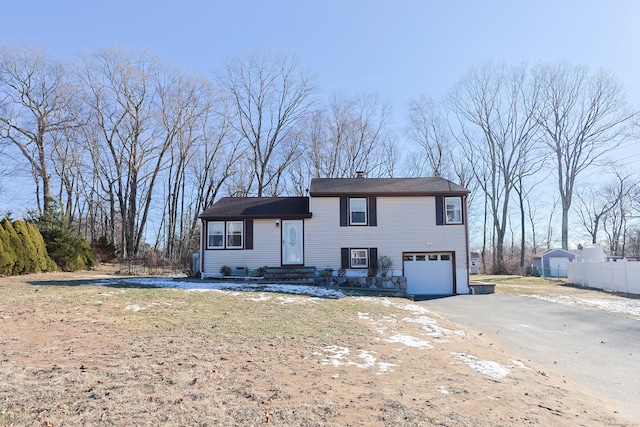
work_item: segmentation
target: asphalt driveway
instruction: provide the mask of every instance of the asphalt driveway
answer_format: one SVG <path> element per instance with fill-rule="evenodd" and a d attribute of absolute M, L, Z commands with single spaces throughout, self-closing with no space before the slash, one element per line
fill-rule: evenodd
<path fill-rule="evenodd" d="M 485 337 L 500 344 L 521 358 L 565 377 L 619 403 L 621 414 L 634 418 L 640 423 L 640 320 L 627 318 L 607 313 L 588 310 L 523 296 L 499 294 L 484 295 L 463 295 L 425 300 L 416 303 L 463 326 L 470 332 L 482 333 Z"/>

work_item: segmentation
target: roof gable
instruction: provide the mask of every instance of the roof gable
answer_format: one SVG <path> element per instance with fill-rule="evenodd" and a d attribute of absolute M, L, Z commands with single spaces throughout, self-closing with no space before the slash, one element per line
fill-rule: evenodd
<path fill-rule="evenodd" d="M 200 214 L 199 218 L 212 220 L 241 219 L 280 218 L 282 217 L 291 218 L 310 218 L 311 214 L 309 211 L 309 199 L 306 197 L 226 197 L 219 200 Z"/>
<path fill-rule="evenodd" d="M 559 248 L 551 248 L 553 249 L 548 249 L 538 253 L 532 255 L 532 259 L 540 258 L 553 257 L 564 257 L 574 259 L 576 255 L 569 251 Z"/>
<path fill-rule="evenodd" d="M 314 178 L 311 182 L 309 194 L 313 197 L 348 195 L 373 195 L 396 196 L 418 196 L 441 195 L 467 195 L 471 191 L 444 178 L 434 177 L 424 177 L 422 178 Z"/>

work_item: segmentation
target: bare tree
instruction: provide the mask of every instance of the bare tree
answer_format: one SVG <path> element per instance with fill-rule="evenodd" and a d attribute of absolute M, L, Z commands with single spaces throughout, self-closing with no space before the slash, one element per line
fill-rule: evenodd
<path fill-rule="evenodd" d="M 425 161 L 429 166 L 430 171 L 429 175 L 440 177 L 451 178 L 452 161 L 451 152 L 454 147 L 454 142 L 449 130 L 448 123 L 446 119 L 446 115 L 441 104 L 432 99 L 422 95 L 419 99 L 411 100 L 409 106 L 409 127 L 408 132 L 410 139 L 417 143 L 423 150 Z"/>
<path fill-rule="evenodd" d="M 245 171 L 250 170 L 250 166 L 242 161 L 246 158 L 246 154 L 242 147 L 241 141 L 233 136 L 227 114 L 224 113 L 224 100 L 216 104 L 217 108 L 214 108 L 204 124 L 202 137 L 194 147 L 195 154 L 191 161 L 191 172 L 196 190 L 196 202 L 193 212 L 190 232 L 193 236 L 198 224 L 198 215 L 206 208 L 211 205 L 225 188 L 228 195 L 240 195 L 233 186 L 228 183 L 236 177 L 252 179 L 253 175 Z M 248 190 L 241 195 L 247 196 L 251 184 L 240 186 Z"/>
<path fill-rule="evenodd" d="M 72 106 L 75 94 L 65 66 L 53 60 L 39 49 L 31 46 L 9 46 L 0 48 L 0 140 L 7 141 L 15 146 L 27 161 L 33 173 L 37 189 L 41 188 L 43 199 L 41 205 L 38 192 L 36 193 L 39 210 L 47 210 L 53 197 L 51 187 L 51 176 L 49 158 L 54 143 L 52 135 L 74 125 L 75 118 Z"/>
<path fill-rule="evenodd" d="M 191 220 L 185 214 L 189 204 L 187 186 L 188 165 L 196 154 L 195 145 L 204 138 L 203 131 L 212 108 L 212 94 L 210 85 L 202 79 L 189 76 L 178 70 L 164 74 L 158 88 L 158 120 L 169 149 L 167 153 L 166 188 L 165 206 L 163 212 L 160 229 L 164 229 L 164 252 L 170 259 L 180 259 L 184 254 L 186 243 L 191 232 Z"/>
<path fill-rule="evenodd" d="M 613 173 L 615 176 L 614 180 L 599 187 L 589 185 L 577 192 L 576 196 L 578 200 L 578 215 L 582 224 L 589 235 L 592 244 L 596 244 L 598 232 L 602 222 L 607 216 L 622 200 L 630 195 L 635 185 L 630 174 L 614 169 Z"/>
<path fill-rule="evenodd" d="M 503 65 L 487 65 L 471 69 L 449 95 L 449 104 L 458 119 L 461 134 L 457 138 L 466 159 L 472 167 L 476 180 L 486 196 L 487 206 L 491 215 L 492 227 L 495 232 L 493 273 L 501 273 L 505 271 L 504 258 L 504 241 L 508 226 L 511 194 L 518 181 L 518 177 L 531 173 L 536 165 L 529 162 L 530 158 L 527 153 L 536 151 L 536 135 L 538 128 L 535 115 L 539 98 L 539 91 L 535 80 L 529 78 L 524 66 L 509 68 Z"/>
<path fill-rule="evenodd" d="M 256 183 L 256 192 L 258 196 L 268 195 L 277 195 L 280 190 L 280 182 L 287 167 L 296 159 L 298 138 L 302 134 L 296 130 L 301 121 L 309 112 L 313 103 L 314 87 L 308 75 L 301 71 L 294 57 L 280 56 L 258 53 L 247 57 L 228 60 L 224 69 L 218 76 L 218 81 L 233 103 L 230 119 L 233 128 L 249 149 L 252 170 Z"/>
<path fill-rule="evenodd" d="M 631 112 L 627 109 L 623 87 L 611 73 L 604 71 L 591 73 L 584 67 L 562 63 L 554 65 L 541 65 L 534 71 L 540 82 L 543 100 L 537 114 L 537 119 L 544 131 L 545 142 L 551 151 L 556 175 L 562 210 L 562 247 L 567 250 L 569 238 L 569 214 L 576 182 L 580 175 L 603 158 L 604 155 L 617 147 L 631 135 L 632 120 L 637 116 L 637 112 Z"/>
<path fill-rule="evenodd" d="M 159 174 L 166 166 L 166 155 L 173 141 L 171 133 L 162 128 L 157 120 L 162 116 L 158 111 L 159 66 L 156 60 L 143 53 L 126 52 L 119 49 L 106 49 L 92 56 L 87 62 L 82 74 L 86 90 L 85 97 L 98 133 L 96 143 L 89 146 L 93 149 L 92 159 L 98 163 L 94 167 L 102 174 L 101 185 L 106 197 L 111 198 L 111 224 L 115 227 L 117 213 L 121 226 L 120 245 L 125 256 L 132 256 L 137 254 L 144 235 L 155 187 Z"/>
<path fill-rule="evenodd" d="M 307 132 L 310 143 L 310 158 L 315 177 L 352 177 L 356 171 L 362 171 L 371 176 L 389 175 L 393 170 L 397 155 L 388 128 L 391 109 L 388 103 L 375 94 L 364 93 L 354 97 L 338 94 L 334 95 L 327 109 L 315 113 Z"/>
<path fill-rule="evenodd" d="M 544 153 L 539 150 L 535 150 L 528 152 L 523 153 L 523 158 L 520 169 L 516 174 L 514 182 L 514 191 L 516 192 L 520 217 L 520 251 L 519 266 L 525 268 L 526 238 L 526 214 L 527 210 L 526 201 L 529 198 L 532 190 L 541 182 L 533 178 L 542 170 L 546 160 Z"/>
<path fill-rule="evenodd" d="M 608 208 L 600 217 L 608 246 L 611 255 L 616 255 L 625 256 L 627 237 L 633 224 L 631 222 L 634 213 L 637 209 L 639 190 L 639 183 L 630 175 L 616 170 L 614 172 L 616 176 L 614 180 L 602 188 L 602 196 Z M 597 230 L 596 225 L 590 227 L 594 235 Z"/>

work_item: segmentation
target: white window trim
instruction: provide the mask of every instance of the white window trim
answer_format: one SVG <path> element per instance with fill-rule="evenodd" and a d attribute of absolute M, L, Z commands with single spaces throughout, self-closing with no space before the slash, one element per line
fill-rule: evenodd
<path fill-rule="evenodd" d="M 369 265 L 368 261 L 369 257 L 369 253 L 368 249 L 364 248 L 351 248 L 350 251 L 350 267 L 353 269 L 364 269 L 368 268 Z M 364 265 L 354 265 L 353 261 L 355 257 L 354 256 L 354 251 L 363 251 L 365 255 L 364 257 L 365 263 Z"/>
<path fill-rule="evenodd" d="M 349 224 L 357 226 L 361 225 L 365 225 L 365 227 L 368 223 L 368 213 L 367 215 L 368 203 L 367 198 L 349 198 Z M 354 222 L 352 219 L 352 215 L 354 211 L 352 209 L 352 201 L 363 201 L 364 203 L 364 222 Z M 359 212 L 361 211 L 357 211 L 355 212 Z"/>
<path fill-rule="evenodd" d="M 225 247 L 225 238 L 226 240 L 225 231 L 225 222 L 223 221 L 208 221 L 207 224 L 207 249 L 224 249 Z M 222 226 L 221 245 L 217 246 L 211 245 L 210 243 L 211 235 L 212 237 L 211 230 L 211 225 L 214 224 L 221 224 Z"/>
<path fill-rule="evenodd" d="M 225 241 L 227 249 L 242 249 L 244 242 L 244 221 L 227 221 L 225 229 Z M 229 244 L 230 230 L 230 224 L 240 224 L 240 246 L 233 245 L 233 246 Z"/>
<path fill-rule="evenodd" d="M 444 204 L 445 213 L 444 211 L 445 219 L 445 224 L 463 224 L 462 217 L 462 197 L 445 197 Z M 450 203 L 457 205 L 457 209 L 450 210 L 448 209 L 449 201 L 451 201 L 454 203 Z M 453 212 L 454 214 L 454 218 L 450 219 L 448 213 Z M 455 212 L 458 212 L 459 219 L 455 219 Z"/>

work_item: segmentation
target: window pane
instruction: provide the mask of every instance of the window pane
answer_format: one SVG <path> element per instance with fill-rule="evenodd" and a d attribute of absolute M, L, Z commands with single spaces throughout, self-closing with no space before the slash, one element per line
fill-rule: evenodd
<path fill-rule="evenodd" d="M 364 212 L 352 212 L 351 217 L 351 222 L 354 223 L 365 223 L 366 221 L 366 216 Z"/>
<path fill-rule="evenodd" d="M 403 259 L 405 260 L 403 261 L 413 261 L 413 255 L 404 255 Z"/>
<path fill-rule="evenodd" d="M 224 222 L 208 222 L 208 248 L 222 248 L 223 246 L 224 226 Z"/>
<path fill-rule="evenodd" d="M 447 224 L 462 224 L 461 197 L 445 197 L 446 220 Z"/>
<path fill-rule="evenodd" d="M 362 198 L 354 198 L 350 199 L 350 204 L 352 211 L 365 211 L 366 209 L 366 199 Z"/>
<path fill-rule="evenodd" d="M 429 261 L 437 261 L 438 259 L 438 255 L 429 255 L 428 258 Z"/>
<path fill-rule="evenodd" d="M 416 261 L 424 261 L 426 260 L 426 256 L 424 255 L 416 255 Z"/>
<path fill-rule="evenodd" d="M 448 255 L 442 254 L 440 258 L 442 261 L 446 261 L 450 260 L 450 255 L 446 254 Z"/>
<path fill-rule="evenodd" d="M 349 202 L 350 210 L 350 220 L 351 224 L 366 224 L 366 199 L 362 198 L 351 198 Z"/>
<path fill-rule="evenodd" d="M 227 222 L 227 247 L 242 247 L 242 243 L 243 223 L 242 221 L 237 221 L 235 222 Z"/>
<path fill-rule="evenodd" d="M 365 249 L 351 249 L 351 266 L 354 268 L 366 268 L 368 265 L 367 259 L 368 251 Z"/>
<path fill-rule="evenodd" d="M 223 245 L 223 235 L 221 234 L 219 235 L 210 235 L 209 238 L 209 246 L 212 247 L 222 247 Z"/>

